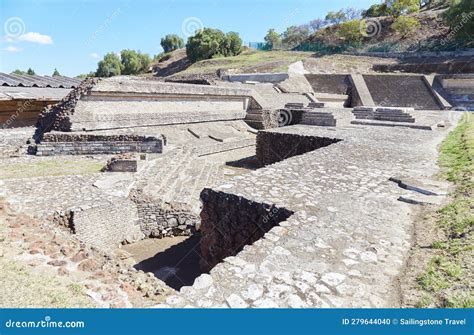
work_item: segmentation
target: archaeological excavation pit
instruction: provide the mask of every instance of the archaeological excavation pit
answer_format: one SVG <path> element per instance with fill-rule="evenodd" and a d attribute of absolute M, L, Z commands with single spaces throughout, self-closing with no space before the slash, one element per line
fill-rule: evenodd
<path fill-rule="evenodd" d="M 185 206 L 176 211 L 166 211 L 166 205 L 162 203 L 152 203 L 150 199 L 144 199 L 142 195 L 135 198 L 140 218 L 141 231 L 150 238 L 125 246 L 124 249 L 132 254 L 137 263 L 134 268 L 153 273 L 171 287 L 178 290 L 182 287 L 192 285 L 198 276 L 209 271 L 227 257 L 237 255 L 245 246 L 253 244 L 279 223 L 288 219 L 294 212 L 285 208 L 262 202 L 255 202 L 244 197 L 205 187 L 200 193 L 201 207 L 199 217 L 193 216 L 188 204 L 188 211 L 184 210 Z M 290 134 L 276 134 L 259 132 L 257 136 L 257 155 L 225 162 L 226 167 L 235 167 L 243 173 L 240 177 L 245 178 L 245 173 L 263 166 L 337 143 L 340 139 L 327 137 L 297 136 Z"/>

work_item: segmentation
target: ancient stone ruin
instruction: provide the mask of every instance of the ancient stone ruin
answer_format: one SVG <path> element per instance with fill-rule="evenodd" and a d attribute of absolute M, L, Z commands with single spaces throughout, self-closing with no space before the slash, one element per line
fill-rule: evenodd
<path fill-rule="evenodd" d="M 388 179 L 426 180 L 436 173 L 436 147 L 456 123 L 458 116 L 444 97 L 440 87 L 454 87 L 453 78 L 438 77 L 431 81 L 423 75 L 404 75 L 242 74 L 225 76 L 209 85 L 190 83 L 170 83 L 139 77 L 117 77 L 85 80 L 58 104 L 43 111 L 27 144 L 15 142 L 7 144 L 32 162 L 49 162 L 55 159 L 65 159 L 80 164 L 100 162 L 104 172 L 44 176 L 40 178 L 6 179 L 3 183 L 9 201 L 35 217 L 54 221 L 58 226 L 65 227 L 82 242 L 105 253 L 120 249 L 131 253 L 136 261 L 135 268 L 149 272 L 176 290 L 161 306 L 184 307 L 383 307 L 394 306 L 393 286 L 409 249 L 413 205 L 396 200 L 405 191 Z M 142 247 L 152 239 L 156 249 Z"/>

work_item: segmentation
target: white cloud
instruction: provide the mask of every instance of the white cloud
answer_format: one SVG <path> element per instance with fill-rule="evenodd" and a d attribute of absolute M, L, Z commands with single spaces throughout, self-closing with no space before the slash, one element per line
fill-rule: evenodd
<path fill-rule="evenodd" d="M 24 41 L 29 42 L 43 44 L 53 44 L 53 40 L 52 40 L 51 36 L 45 35 L 35 32 L 29 32 L 19 36 L 17 39 L 20 41 Z"/>
<path fill-rule="evenodd" d="M 8 52 L 18 52 L 22 50 L 23 49 L 18 48 L 14 46 L 9 46 L 4 49 L 4 50 Z"/>
<path fill-rule="evenodd" d="M 94 59 L 98 59 L 101 57 L 96 53 L 91 53 L 90 56 L 91 57 Z"/>

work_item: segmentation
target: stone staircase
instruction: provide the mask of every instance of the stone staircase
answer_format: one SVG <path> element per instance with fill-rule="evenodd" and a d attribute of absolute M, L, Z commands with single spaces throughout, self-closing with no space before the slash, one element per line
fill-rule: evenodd
<path fill-rule="evenodd" d="M 445 91 L 449 94 L 451 102 L 457 109 L 464 109 L 470 111 L 474 111 L 474 75 L 457 75 L 449 78 L 441 79 L 441 84 Z"/>
<path fill-rule="evenodd" d="M 333 115 L 333 113 L 308 111 L 308 112 L 303 113 L 300 123 L 301 124 L 306 125 L 327 126 L 332 126 L 332 127 L 336 126 L 336 120 Z"/>
<path fill-rule="evenodd" d="M 278 127 L 278 114 L 276 110 L 266 109 L 261 109 L 259 110 L 252 110 L 247 113 L 244 121 L 251 127 L 258 130 L 271 128 Z"/>
<path fill-rule="evenodd" d="M 383 108 L 361 107 L 354 107 L 352 112 L 356 119 L 374 120 L 383 121 L 395 122 L 414 123 L 415 119 L 408 113 L 407 114 L 407 109 L 399 108 L 389 108 L 381 107 Z"/>
<path fill-rule="evenodd" d="M 310 102 L 307 107 L 302 103 L 287 103 L 284 108 L 279 111 L 285 115 L 289 116 L 291 123 L 283 125 L 299 124 L 321 126 L 336 126 L 336 120 L 332 114 L 327 112 L 316 112 L 315 109 L 318 108 L 322 108 L 326 105 L 321 102 Z"/>
<path fill-rule="evenodd" d="M 149 195 L 162 202 L 188 204 L 198 213 L 199 205 L 199 194 L 203 188 L 207 187 L 221 178 L 220 163 L 202 158 L 198 157 L 193 147 L 179 147 L 173 149 L 151 162 L 145 171 L 139 176 L 136 184 L 136 188 L 143 189 L 144 193 Z"/>

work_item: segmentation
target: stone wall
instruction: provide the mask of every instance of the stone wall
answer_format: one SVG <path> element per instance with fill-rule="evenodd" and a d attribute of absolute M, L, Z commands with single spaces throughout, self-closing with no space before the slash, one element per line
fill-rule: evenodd
<path fill-rule="evenodd" d="M 388 107 L 392 106 L 403 107 L 412 107 L 416 109 L 433 110 L 439 110 L 440 108 L 431 88 L 427 84 L 422 76 L 410 75 L 362 75 L 376 106 Z"/>
<path fill-rule="evenodd" d="M 110 251 L 118 247 L 122 243 L 130 243 L 142 239 L 143 235 L 140 230 L 136 206 L 129 200 L 118 200 L 112 203 L 106 203 L 96 207 L 85 209 L 77 209 L 71 210 L 71 216 L 68 220 L 66 215 L 64 219 L 69 221 L 69 228 L 77 235 L 78 239 L 89 245 L 97 248 L 101 250 Z"/>
<path fill-rule="evenodd" d="M 128 135 L 109 135 L 77 134 L 49 133 L 44 135 L 40 144 L 29 145 L 28 153 L 39 156 L 66 155 L 104 154 L 117 154 L 129 152 L 160 153 L 163 151 L 163 146 L 164 138 L 144 136 Z"/>
<path fill-rule="evenodd" d="M 120 135 L 107 135 L 88 133 L 66 133 L 55 132 L 51 133 L 47 133 L 42 136 L 41 142 L 92 142 L 97 141 L 120 142 L 127 142 L 131 141 L 140 142 L 150 142 L 157 141 L 158 138 L 150 136 L 132 135 L 128 134 Z"/>
<path fill-rule="evenodd" d="M 457 60 L 453 59 L 449 60 L 441 59 L 443 60 L 436 60 L 425 62 L 402 63 L 398 64 L 373 64 L 373 70 L 379 72 L 386 72 L 391 73 L 396 72 L 419 73 L 423 73 L 430 74 L 434 73 L 443 74 L 468 73 L 474 73 L 474 62 L 467 59 L 465 60 Z"/>
<path fill-rule="evenodd" d="M 453 51 L 438 51 L 406 52 L 348 52 L 345 54 L 360 56 L 376 57 L 385 58 L 419 58 L 442 57 L 450 58 L 465 57 L 474 57 L 474 48 L 470 49 L 461 50 Z"/>
<path fill-rule="evenodd" d="M 188 236 L 194 234 L 199 221 L 198 216 L 192 212 L 186 204 L 172 204 L 161 202 L 146 196 L 140 192 L 135 190 L 131 194 L 131 198 L 137 207 L 141 232 L 147 237 L 155 237 L 159 238 L 171 236 Z"/>
<path fill-rule="evenodd" d="M 89 80 L 84 81 L 77 89 L 73 91 L 59 104 L 42 112 L 37 124 L 37 135 L 53 130 L 66 131 L 98 130 L 144 126 L 227 120 L 243 119 L 253 92 L 247 89 L 201 85 L 166 83 L 155 80 L 149 80 L 142 77 L 118 76 L 112 78 Z"/>
<path fill-rule="evenodd" d="M 348 75 L 342 74 L 306 74 L 305 76 L 308 81 L 313 89 L 313 91 L 318 93 L 339 94 L 348 94 L 351 86 Z"/>
<path fill-rule="evenodd" d="M 278 83 L 283 81 L 289 78 L 288 73 L 243 73 L 241 74 L 228 74 L 221 77 L 222 80 L 226 80 L 232 82 L 244 82 L 249 81 L 267 83 Z"/>
<path fill-rule="evenodd" d="M 262 166 L 272 164 L 281 161 L 290 157 L 303 154 L 340 141 L 341 140 L 336 138 L 308 136 L 293 134 L 275 133 L 271 132 L 259 131 L 257 135 L 256 153 L 257 159 Z"/>
<path fill-rule="evenodd" d="M 284 208 L 279 208 L 274 205 L 254 202 L 238 196 L 221 192 L 217 192 L 206 188 L 201 193 L 201 199 L 203 203 L 203 208 L 201 212 L 201 221 L 200 232 L 202 237 L 200 243 L 201 257 L 200 266 L 202 271 L 207 272 L 226 257 L 235 255 L 239 252 L 247 245 L 251 244 L 260 239 L 263 235 L 280 222 L 285 220 L 294 213 Z"/>

